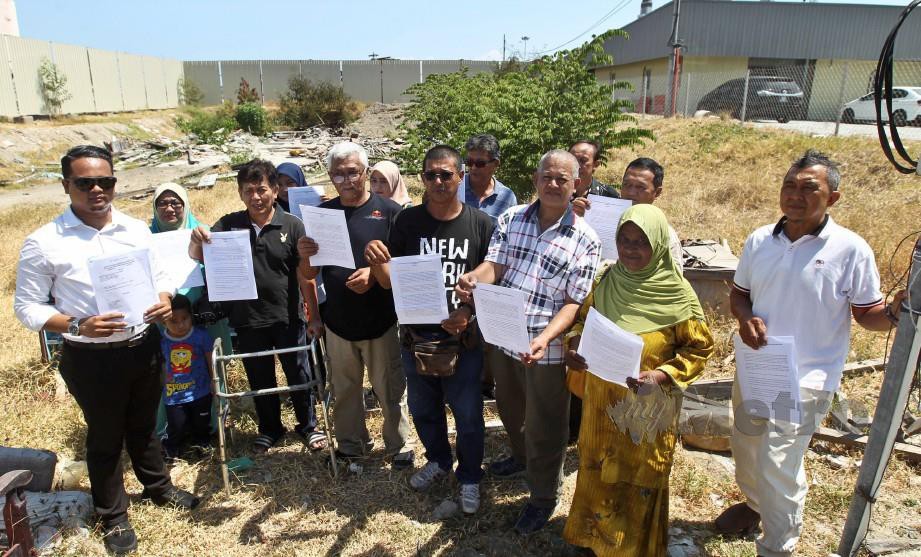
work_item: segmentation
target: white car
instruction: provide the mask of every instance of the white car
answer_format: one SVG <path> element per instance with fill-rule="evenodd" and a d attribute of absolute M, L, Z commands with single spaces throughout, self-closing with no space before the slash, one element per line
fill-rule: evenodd
<path fill-rule="evenodd" d="M 894 123 L 898 126 L 903 126 L 910 123 L 921 124 L 921 87 L 894 87 L 892 93 L 892 111 Z M 873 92 L 845 104 L 841 116 L 842 122 L 849 123 L 864 121 L 876 122 L 876 112 Z M 882 119 L 885 123 L 889 120 L 884 99 L 881 107 L 883 111 Z"/>

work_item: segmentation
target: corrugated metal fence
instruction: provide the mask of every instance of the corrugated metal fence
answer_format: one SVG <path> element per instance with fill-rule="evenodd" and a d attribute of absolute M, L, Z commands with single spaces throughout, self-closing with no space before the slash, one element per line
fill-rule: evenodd
<path fill-rule="evenodd" d="M 471 74 L 494 71 L 496 62 L 465 60 L 345 60 L 341 61 L 319 60 L 229 60 L 225 61 L 188 61 L 184 63 L 184 73 L 187 79 L 195 83 L 204 93 L 204 104 L 218 104 L 224 100 L 234 100 L 242 77 L 261 94 L 264 103 L 276 101 L 287 88 L 288 80 L 294 76 L 302 76 L 314 82 L 330 82 L 342 86 L 347 94 L 357 100 L 368 102 L 404 102 L 412 99 L 405 92 L 411 85 L 422 82 L 428 75 L 454 72 L 466 66 Z"/>
<path fill-rule="evenodd" d="M 62 106 L 62 113 L 102 112 L 170 108 L 178 105 L 178 83 L 183 74 L 183 62 L 176 60 L 142 56 L 4 35 L 0 39 L 0 116 L 36 115 L 49 114 L 41 90 L 38 68 L 44 58 L 52 60 L 67 78 L 67 90 L 71 96 Z"/>

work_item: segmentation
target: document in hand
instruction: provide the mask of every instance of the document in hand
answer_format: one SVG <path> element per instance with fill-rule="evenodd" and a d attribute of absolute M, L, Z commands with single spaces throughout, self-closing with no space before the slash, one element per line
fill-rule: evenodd
<path fill-rule="evenodd" d="M 525 293 L 521 290 L 480 283 L 474 288 L 473 293 L 478 324 L 481 332 L 486 342 L 506 349 L 516 354 L 530 354 L 530 339 L 527 328 L 527 320 L 525 312 L 526 302 Z"/>
<path fill-rule="evenodd" d="M 631 200 L 612 198 L 591 194 L 587 196 L 591 204 L 591 208 L 585 214 L 585 220 L 595 231 L 598 235 L 602 245 L 602 258 L 618 260 L 616 245 L 616 232 L 622 214 L 633 205 Z"/>
<path fill-rule="evenodd" d="M 324 186 L 306 186 L 304 187 L 292 187 L 287 190 L 288 194 L 289 207 L 292 209 L 294 215 L 300 218 L 301 215 L 297 208 L 303 205 L 308 206 L 319 206 L 322 202 L 322 196 L 325 192 Z"/>
<path fill-rule="evenodd" d="M 795 360 L 795 343 L 793 337 L 767 337 L 768 344 L 755 350 L 744 344 L 737 334 L 733 338 L 737 368 L 737 377 L 742 397 L 742 410 L 750 416 L 796 424 L 800 422 L 799 413 L 801 405 L 797 366 Z"/>
<path fill-rule="evenodd" d="M 400 324 L 437 324 L 449 317 L 441 256 L 437 254 L 397 257 L 391 259 L 389 265 L 394 305 Z"/>
<path fill-rule="evenodd" d="M 307 236 L 313 239 L 319 246 L 319 252 L 309 259 L 312 267 L 320 267 L 329 265 L 352 269 L 356 268 L 344 211 L 335 209 L 330 209 L 301 205 L 299 205 Z"/>
<path fill-rule="evenodd" d="M 183 229 L 173 231 L 158 233 L 153 235 L 153 247 L 157 256 L 157 261 L 169 277 L 170 285 L 176 289 L 186 289 L 205 285 L 199 262 L 189 257 L 188 252 L 192 229 Z"/>
<path fill-rule="evenodd" d="M 144 321 L 144 312 L 159 301 L 151 270 L 150 253 L 149 249 L 136 249 L 115 254 L 89 258 L 88 265 L 98 310 L 100 314 L 115 312 L 124 314 L 124 322 L 129 326 L 141 325 Z"/>
<path fill-rule="evenodd" d="M 626 331 L 605 317 L 594 308 L 590 308 L 585 323 L 579 346 L 577 351 L 586 361 L 590 372 L 604 380 L 626 386 L 626 378 L 638 379 L 641 357 L 644 343 L 641 337 Z"/>
<path fill-rule="evenodd" d="M 224 232 L 211 232 L 211 241 L 203 244 L 204 264 L 209 301 L 225 301 L 250 300 L 258 298 L 255 280 L 249 230 L 236 230 Z"/>

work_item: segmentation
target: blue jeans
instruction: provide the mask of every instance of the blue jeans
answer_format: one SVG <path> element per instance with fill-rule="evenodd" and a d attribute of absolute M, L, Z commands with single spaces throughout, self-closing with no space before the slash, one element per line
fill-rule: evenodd
<path fill-rule="evenodd" d="M 453 469 L 453 458 L 448 436 L 445 402 L 449 405 L 454 416 L 456 429 L 456 445 L 458 465 L 455 474 L 460 484 L 479 484 L 483 475 L 482 464 L 484 453 L 485 426 L 483 416 L 483 403 L 481 383 L 483 356 L 482 347 L 471 350 L 464 350 L 460 354 L 454 375 L 445 377 L 427 376 L 417 374 L 413 353 L 404 348 L 401 352 L 403 367 L 407 378 L 408 406 L 419 438 L 426 450 L 427 461 L 436 462 L 445 472 Z"/>

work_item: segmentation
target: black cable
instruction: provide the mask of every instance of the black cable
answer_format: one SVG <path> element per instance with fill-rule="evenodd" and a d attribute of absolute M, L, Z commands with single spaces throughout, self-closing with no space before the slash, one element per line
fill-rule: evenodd
<path fill-rule="evenodd" d="M 916 173 L 918 166 L 918 161 L 912 159 L 902 144 L 893 116 L 892 106 L 893 74 L 894 65 L 893 60 L 896 39 L 901 26 L 913 10 L 920 4 L 921 0 L 912 0 L 900 15 L 898 20 L 884 43 L 874 78 L 874 102 L 877 116 L 876 121 L 880 144 L 885 155 L 898 171 L 905 174 Z M 892 143 L 891 146 L 882 118 L 882 99 L 885 88 L 886 110 Z M 892 145 L 901 158 L 910 165 L 906 166 L 897 161 L 892 151 Z"/>

